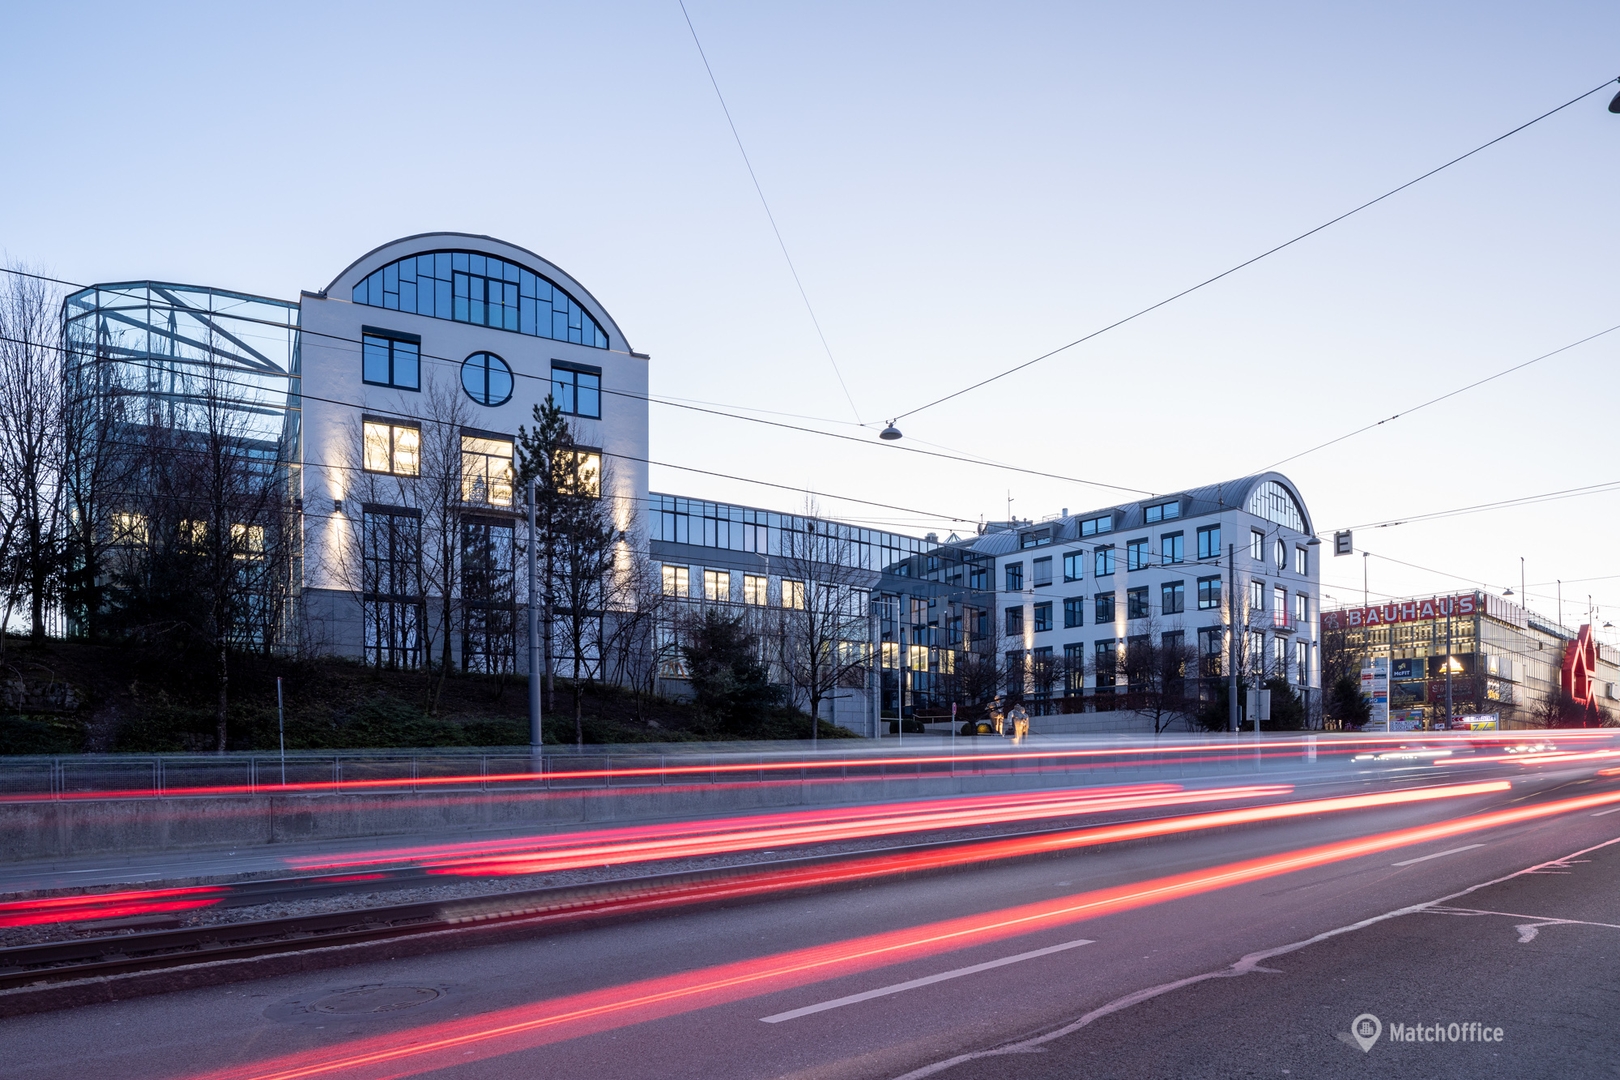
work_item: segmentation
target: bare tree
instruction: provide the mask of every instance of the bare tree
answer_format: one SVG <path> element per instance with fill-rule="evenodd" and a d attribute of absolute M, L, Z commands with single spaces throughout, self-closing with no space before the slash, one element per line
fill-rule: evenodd
<path fill-rule="evenodd" d="M 1126 680 L 1133 707 L 1153 719 L 1155 734 L 1164 731 L 1176 720 L 1187 718 L 1197 705 L 1197 697 L 1188 695 L 1188 672 L 1197 670 L 1197 650 L 1187 646 L 1179 623 L 1162 632 L 1156 619 L 1149 619 L 1144 633 L 1128 639 L 1120 668 Z"/>
<path fill-rule="evenodd" d="M 812 744 L 817 740 L 820 704 L 840 686 L 866 675 L 868 661 L 868 604 L 875 575 L 857 565 L 856 550 L 844 527 L 818 518 L 816 505 L 807 502 L 804 517 L 785 524 L 781 532 L 781 595 L 775 636 L 781 668 L 794 689 L 810 705 Z"/>
<path fill-rule="evenodd" d="M 646 707 L 656 687 L 660 669 L 675 649 L 674 641 L 658 632 L 669 616 L 667 599 L 663 593 L 661 577 L 649 555 L 645 540 L 633 533 L 625 538 L 620 565 L 616 572 L 603 652 L 609 666 L 607 680 L 630 691 L 637 718 L 644 720 Z"/>
<path fill-rule="evenodd" d="M 5 513 L 0 532 L 0 566 L 5 567 L 8 584 L 5 625 L 9 624 L 13 606 L 21 595 L 27 598 L 31 639 L 37 644 L 45 639 L 47 610 L 56 594 L 61 570 L 59 520 L 62 470 L 64 377 L 59 297 L 46 281 L 13 273 L 0 285 L 0 491 Z"/>

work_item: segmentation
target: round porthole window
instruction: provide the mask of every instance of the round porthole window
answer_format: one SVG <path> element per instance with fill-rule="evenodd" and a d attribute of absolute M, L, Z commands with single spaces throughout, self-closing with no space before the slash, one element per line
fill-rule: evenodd
<path fill-rule="evenodd" d="M 461 371 L 462 384 L 469 397 L 478 404 L 489 406 L 497 406 L 505 403 L 512 395 L 514 387 L 513 373 L 507 363 L 497 355 L 487 352 L 477 352 L 468 357 L 463 363 Z"/>

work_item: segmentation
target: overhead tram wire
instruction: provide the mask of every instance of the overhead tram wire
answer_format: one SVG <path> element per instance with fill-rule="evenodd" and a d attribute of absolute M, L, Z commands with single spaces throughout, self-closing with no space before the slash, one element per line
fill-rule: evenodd
<path fill-rule="evenodd" d="M 749 174 L 802 300 L 858 426 L 865 426 L 830 347 L 782 236 L 725 100 L 683 0 L 678 0 L 685 20 Z"/>
<path fill-rule="evenodd" d="M 604 386 L 600 389 L 603 394 L 808 434 L 869 447 L 876 445 L 869 439 L 725 411 L 718 407 L 707 407 Z M 1132 487 L 985 460 L 965 455 L 931 451 L 914 447 L 883 444 L 888 448 L 922 456 L 935 458 L 1151 498 L 1161 493 Z M 353 347 L 357 354 L 363 346 L 363 340 L 354 337 L 306 329 L 297 325 L 215 311 L 207 314 L 322 339 Z M 50 282 L 78 290 L 97 287 L 0 266 L 0 271 Z M 460 370 L 462 362 L 449 357 L 420 351 L 420 359 Z M 551 377 L 513 369 L 513 377 L 549 383 Z"/>
<path fill-rule="evenodd" d="M 605 457 L 668 468 L 849 503 L 915 515 L 926 520 L 955 522 L 965 524 L 975 523 L 978 519 L 833 493 L 810 490 L 802 486 L 769 481 L 603 450 L 598 451 Z M 421 424 L 423 417 L 372 405 L 368 405 L 310 394 L 300 391 L 297 398 L 354 410 L 385 419 L 405 420 Z M 64 346 L 50 346 L 0 335 L 0 341 L 44 347 L 61 352 L 71 351 Z M 356 466 L 324 463 L 312 466 L 305 462 L 306 467 L 361 472 L 368 471 Z M 117 361 L 138 368 L 150 365 L 137 359 L 121 359 Z M 139 397 L 139 393 L 131 391 L 128 396 Z M 719 502 L 725 500 L 694 500 Z"/>
<path fill-rule="evenodd" d="M 1273 471 L 1280 466 L 1336 444 L 1405 416 L 1409 415 L 1463 393 L 1620 330 L 1620 323 L 1538 356 L 1423 402 L 1270 464 L 1260 471 Z"/>
<path fill-rule="evenodd" d="M 1043 354 L 895 416 L 892 423 L 919 413 L 1005 378 L 1136 320 L 1280 252 L 1361 212 L 1509 138 L 1618 82 L 1620 78 L 1610 78 L 1597 86 L 1490 140 L 1428 171 L 1313 228 L 1157 302 Z"/>

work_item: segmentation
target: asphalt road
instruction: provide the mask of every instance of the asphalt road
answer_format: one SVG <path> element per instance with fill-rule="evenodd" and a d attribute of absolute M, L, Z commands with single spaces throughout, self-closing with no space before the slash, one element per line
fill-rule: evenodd
<path fill-rule="evenodd" d="M 1592 808 L 1356 855 L 1273 864 L 1277 855 L 1463 817 L 1620 789 L 1593 769 L 1520 775 L 1509 792 L 1291 821 L 717 910 L 713 909 L 505 944 L 0 1021 L 0 1071 L 19 1080 L 75 1077 L 303 1076 L 604 1077 L 854 1077 L 1543 1076 L 1610 1075 L 1619 1061 L 1620 842 L 1620 816 Z M 1500 1025 L 1501 1043 L 1405 1043 L 1390 1038 L 1394 1023 Z M 1358 1013 L 1379 1016 L 1382 1037 L 1365 1053 L 1347 1034 Z M 1244 877 L 1211 877 L 1247 860 L 1270 860 Z"/>

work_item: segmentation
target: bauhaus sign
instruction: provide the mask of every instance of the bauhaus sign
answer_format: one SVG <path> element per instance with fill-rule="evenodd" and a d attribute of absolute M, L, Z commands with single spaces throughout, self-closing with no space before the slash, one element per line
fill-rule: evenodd
<path fill-rule="evenodd" d="M 1476 614 L 1481 608 L 1477 595 L 1470 593 L 1453 596 L 1398 602 L 1369 607 L 1343 609 L 1323 612 L 1321 618 L 1323 630 L 1333 630 L 1381 626 L 1394 624 L 1438 619 L 1467 617 Z"/>

